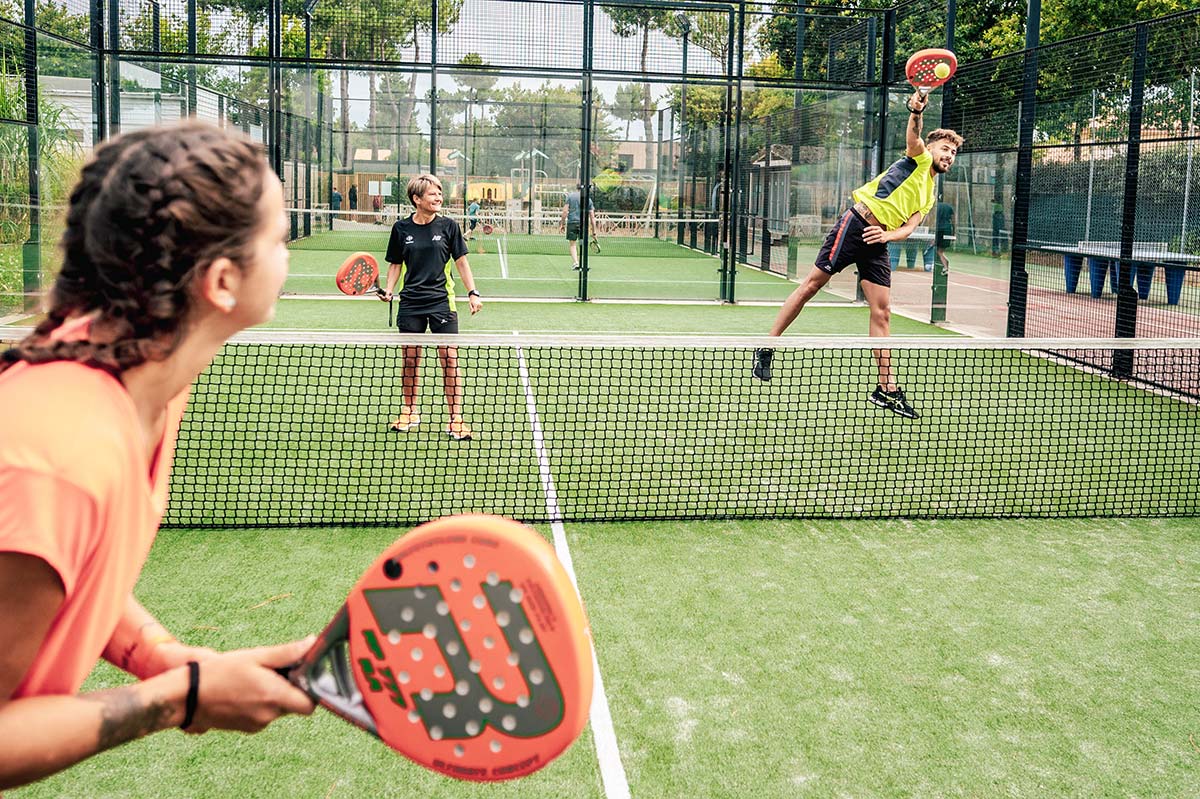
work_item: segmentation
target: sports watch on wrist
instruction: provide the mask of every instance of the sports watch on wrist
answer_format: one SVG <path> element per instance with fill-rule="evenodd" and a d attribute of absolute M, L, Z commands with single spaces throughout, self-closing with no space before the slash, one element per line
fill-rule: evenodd
<path fill-rule="evenodd" d="M 482 296 L 478 291 L 474 290 L 470 290 L 468 293 L 468 297 L 473 296 L 479 297 L 482 298 Z"/>

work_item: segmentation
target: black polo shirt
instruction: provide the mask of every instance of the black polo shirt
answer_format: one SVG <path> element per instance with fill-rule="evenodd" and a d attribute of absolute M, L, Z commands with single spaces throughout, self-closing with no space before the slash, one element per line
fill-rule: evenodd
<path fill-rule="evenodd" d="M 400 314 L 409 315 L 455 311 L 453 279 L 450 272 L 453 261 L 469 253 L 459 225 L 452 218 L 440 216 L 423 225 L 415 223 L 411 215 L 393 224 L 385 260 L 390 264 L 402 264 L 400 279 L 394 292 L 400 301 Z"/>

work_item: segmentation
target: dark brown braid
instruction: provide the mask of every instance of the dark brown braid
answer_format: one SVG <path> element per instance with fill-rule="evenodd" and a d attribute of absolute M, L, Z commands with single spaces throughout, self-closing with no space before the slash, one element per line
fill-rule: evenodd
<path fill-rule="evenodd" d="M 228 257 L 243 268 L 250 268 L 254 236 L 260 223 L 258 208 L 267 168 L 259 146 L 206 124 L 193 122 L 174 127 L 145 129 L 117 137 L 98 148 L 72 191 L 62 243 L 63 265 L 50 295 L 48 314 L 29 337 L 0 355 L 0 372 L 15 362 L 76 361 L 117 375 L 144 362 L 166 358 L 178 345 L 195 300 L 191 285 L 217 257 Z M 48 336 L 68 318 L 96 311 L 89 342 L 51 342 Z"/>

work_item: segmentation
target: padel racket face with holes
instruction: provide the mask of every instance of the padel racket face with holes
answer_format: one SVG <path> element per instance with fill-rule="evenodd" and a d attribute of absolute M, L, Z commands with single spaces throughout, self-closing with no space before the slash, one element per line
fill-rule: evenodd
<path fill-rule="evenodd" d="M 591 240 L 590 245 L 591 252 L 595 254 L 601 254 L 601 247 L 599 242 L 597 238 L 593 237 Z"/>
<path fill-rule="evenodd" d="M 906 62 L 906 76 L 911 85 L 926 93 L 931 89 L 942 85 L 952 78 L 957 68 L 957 59 L 952 51 L 940 48 L 929 48 L 915 52 Z M 935 70 L 939 64 L 946 64 L 949 68 L 949 72 L 943 77 L 937 77 Z"/>
<path fill-rule="evenodd" d="M 374 256 L 365 252 L 357 252 L 347 258 L 336 273 L 335 280 L 338 287 L 342 292 L 348 295 L 361 295 L 373 290 L 382 297 L 385 293 L 378 282 L 379 274 L 378 264 Z"/>
<path fill-rule="evenodd" d="M 539 534 L 513 521 L 492 516 L 456 516 L 424 524 L 392 544 L 360 578 L 342 608 L 303 661 L 287 670 L 289 679 L 330 710 L 374 734 L 398 752 L 435 771 L 463 780 L 492 781 L 519 778 L 540 769 L 568 748 L 586 723 L 592 692 L 590 633 L 578 595 L 551 547 Z"/>

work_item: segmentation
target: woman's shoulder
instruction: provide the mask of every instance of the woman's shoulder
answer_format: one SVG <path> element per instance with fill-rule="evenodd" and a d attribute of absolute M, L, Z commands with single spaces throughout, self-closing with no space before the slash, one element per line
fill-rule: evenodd
<path fill-rule="evenodd" d="M 0 464 L 50 473 L 73 482 L 90 482 L 102 475 L 118 472 L 127 452 L 132 452 L 136 435 L 136 419 L 132 401 L 118 380 L 106 372 L 77 363 L 61 361 L 34 365 L 19 362 L 0 376 Z"/>

